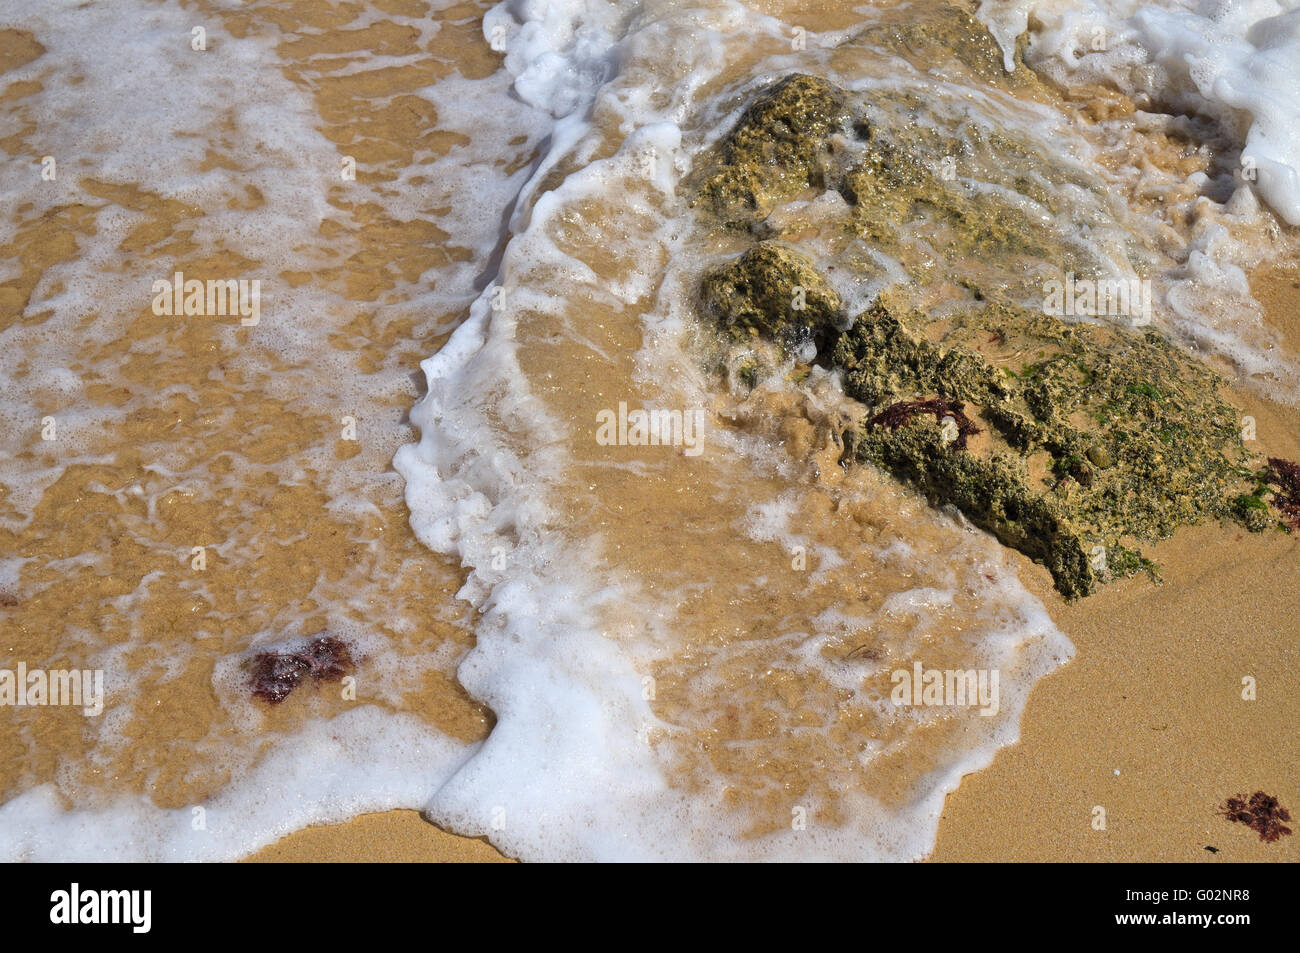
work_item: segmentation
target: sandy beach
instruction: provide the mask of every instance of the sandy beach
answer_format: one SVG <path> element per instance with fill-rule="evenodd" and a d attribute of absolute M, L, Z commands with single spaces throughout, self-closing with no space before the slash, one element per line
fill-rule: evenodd
<path fill-rule="evenodd" d="M 1300 752 L 1300 653 L 1290 577 L 1300 565 L 1300 539 L 1277 532 L 1255 536 L 1234 527 L 1204 526 L 1185 530 L 1151 550 L 1165 577 L 1159 585 L 1144 575 L 1120 581 L 1087 600 L 1068 603 L 1053 590 L 1048 572 L 1022 558 L 1019 571 L 1078 647 L 1077 659 L 1035 688 L 1026 711 L 1019 744 L 999 753 L 991 767 L 967 777 L 947 801 L 932 862 L 1067 862 L 1071 861 L 1294 862 L 1300 858 L 1300 843 L 1287 837 L 1271 844 L 1217 814 L 1225 798 L 1259 789 L 1274 792 L 1285 805 L 1300 798 L 1292 765 Z M 489 844 L 448 834 L 411 812 L 391 812 L 297 833 L 248 858 L 253 861 L 368 860 L 475 862 L 504 859 Z M 1300 456 L 1300 413 L 1238 393 L 1244 408 L 1257 418 L 1260 441 L 1269 455 Z M 1300 310 L 1300 283 L 1294 271 L 1274 271 L 1253 276 L 1274 327 L 1294 335 Z M 1243 679 L 1250 675 L 1259 685 L 1255 700 L 1242 700 Z M 1094 827 L 1096 807 L 1105 808 L 1105 830 Z"/>
<path fill-rule="evenodd" d="M 38 216 L 19 208 L 15 237 L 0 253 L 15 265 L 0 286 L 0 327 L 26 328 L 34 349 L 66 282 L 47 278 L 81 257 L 102 232 L 101 211 L 123 216 L 118 265 L 100 262 L 94 270 L 125 285 L 141 275 L 262 273 L 278 295 L 314 295 L 306 345 L 300 321 L 277 338 L 228 322 L 162 321 L 141 295 L 126 318 L 87 312 L 50 331 L 66 338 L 92 327 L 66 363 L 83 381 L 72 390 L 21 367 L 18 376 L 43 415 L 18 421 L 30 438 L 15 459 L 34 473 L 62 471 L 30 500 L 0 495 L 0 555 L 21 560 L 0 594 L 4 657 L 74 667 L 93 655 L 128 670 L 135 704 L 105 728 L 68 709 L 21 713 L 0 727 L 0 801 L 53 782 L 66 806 L 97 806 L 124 792 L 183 813 L 202 805 L 305 722 L 340 717 L 359 700 L 324 680 L 250 716 L 228 704 L 214 685 L 234 684 L 233 662 L 275 644 L 249 646 L 248 632 L 353 633 L 359 699 L 463 745 L 483 742 L 497 722 L 491 708 L 460 685 L 455 668 L 475 643 L 476 613 L 458 598 L 470 569 L 422 544 L 413 531 L 392 455 L 418 436 L 408 411 L 425 390 L 416 368 L 446 343 L 502 250 L 497 217 L 472 238 L 448 232 L 456 201 L 425 175 L 463 139 L 419 93 L 449 76 L 490 77 L 504 59 L 483 40 L 484 1 L 439 9 L 436 35 L 410 25 L 434 13 L 424 0 L 373 0 L 364 19 L 352 4 L 250 2 L 238 10 L 189 4 L 215 38 L 276 35 L 282 80 L 313 106 L 328 183 L 318 232 L 262 262 L 196 242 L 206 212 L 139 183 L 131 187 L 79 174 L 78 193 Z M 1263 790 L 1300 809 L 1300 624 L 1296 617 L 1300 535 L 1222 524 L 1189 527 L 1146 550 L 1163 581 L 1141 574 L 1106 585 L 1085 600 L 1064 600 L 1045 567 L 1008 550 L 1016 575 L 1075 646 L 1075 658 L 1031 689 L 1018 740 L 948 795 L 930 861 L 1300 861 L 1300 837 L 1269 842 L 1219 815 L 1225 799 Z M 245 859 L 256 862 L 491 862 L 508 860 L 484 838 L 456 836 L 405 807 L 295 830 Z M 39 62 L 44 48 L 31 32 L 0 28 L 0 106 L 23 120 L 0 149 L 38 171 L 44 119 L 30 108 L 41 82 L 8 82 L 4 73 Z M 1267 263 L 1250 276 L 1251 289 L 1285 346 L 1278 360 L 1300 361 L 1300 263 Z M 547 360 L 585 385 L 550 397 L 577 420 L 594 394 L 632 376 L 625 364 L 550 353 L 544 326 L 525 371 L 545 380 Z M 1250 453 L 1300 460 L 1300 413 L 1234 384 L 1230 401 L 1256 420 Z M 662 509 L 664 522 L 696 516 L 703 505 L 643 483 L 590 462 L 595 504 L 618 498 L 635 514 Z M 260 159 L 230 150 L 216 132 L 203 166 L 251 177 Z M 543 143 L 522 135 L 494 161 L 498 175 L 511 176 L 535 163 Z M 647 539 L 625 568 L 650 571 L 680 558 L 672 544 Z M 631 316 L 591 337 L 630 356 L 642 347 Z M 421 276 L 460 264 L 471 278 L 431 303 Z M 333 179 L 338 155 L 355 159 L 363 184 L 399 204 L 388 206 Z M 267 210 L 278 200 L 251 183 L 226 209 Z M 642 528 L 592 520 L 620 547 L 635 548 Z M 842 22 L 819 4 L 774 4 L 788 15 Z M 70 422 L 64 439 L 41 441 L 42 416 Z M 366 56 L 378 50 L 404 64 L 367 68 Z M 618 256 L 594 253 L 595 270 L 618 271 Z M 265 325 L 283 321 L 268 303 Z"/>
<path fill-rule="evenodd" d="M 1081 605 L 1054 604 L 1051 611 L 1079 648 L 1077 659 L 1035 689 L 1023 721 L 1021 743 L 1000 753 L 989 769 L 967 777 L 948 799 L 932 861 L 1143 861 L 1222 862 L 1296 861 L 1300 854 L 1291 838 L 1270 844 L 1216 814 L 1224 798 L 1260 788 L 1275 793 L 1284 804 L 1298 796 L 1292 766 L 1297 752 L 1294 726 L 1300 717 L 1295 670 L 1298 663 L 1291 592 L 1277 581 L 1294 570 L 1300 557 L 1300 543 L 1289 537 L 1260 538 L 1210 527 L 1189 530 L 1155 550 L 1167 580 L 1157 587 L 1144 577 L 1124 581 Z M 248 859 L 255 861 L 368 860 L 475 862 L 503 859 L 488 844 L 447 834 L 412 812 L 392 812 L 294 834 Z M 1261 686 L 1256 702 L 1241 700 L 1241 678 L 1253 674 Z M 1045 600 L 1053 596 L 1045 572 L 1029 564 L 1025 575 L 1037 576 Z M 1106 808 L 1106 830 L 1093 829 L 1096 806 Z M 1234 555 L 1228 564 L 1221 554 L 1230 546 Z"/>

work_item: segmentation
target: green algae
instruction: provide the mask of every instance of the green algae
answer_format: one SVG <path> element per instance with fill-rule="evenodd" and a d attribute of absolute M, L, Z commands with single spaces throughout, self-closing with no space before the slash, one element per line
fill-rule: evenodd
<path fill-rule="evenodd" d="M 707 277 L 701 287 L 707 310 L 735 337 L 788 341 L 813 329 L 829 337 L 823 354 L 841 376 L 845 393 L 868 408 L 865 422 L 842 434 L 845 461 L 875 464 L 918 488 L 935 504 L 956 506 L 969 520 L 1049 568 L 1060 591 L 1070 597 L 1091 594 L 1098 582 L 1154 568 L 1133 544 L 1167 537 L 1179 526 L 1227 517 L 1258 527 L 1268 514 L 1241 502 L 1242 481 L 1249 473 L 1238 432 L 1239 413 L 1221 397 L 1218 376 L 1156 333 L 1089 324 L 1072 325 L 1007 304 L 987 304 L 933 319 L 901 307 L 898 295 L 885 294 L 844 332 L 835 326 L 840 304 L 807 258 L 764 242 Z M 968 408 L 988 433 L 979 447 L 946 435 L 941 421 L 918 414 L 895 415 L 899 426 L 875 426 L 872 419 L 908 402 L 937 400 Z M 800 313 L 788 307 L 792 287 L 814 287 L 817 306 Z"/>
<path fill-rule="evenodd" d="M 920 418 L 916 422 L 893 433 L 877 428 L 845 434 L 845 447 L 855 460 L 873 462 L 920 489 L 933 503 L 955 505 L 970 521 L 992 532 L 1000 541 L 1048 567 L 1059 589 L 1068 596 L 1089 594 L 1094 584 L 1087 541 L 1074 527 L 1064 506 L 1050 495 L 1033 492 L 1025 466 L 1008 454 L 985 458 L 951 448 L 938 423 Z"/>
<path fill-rule="evenodd" d="M 838 295 L 807 257 L 774 242 L 760 242 L 731 263 L 705 276 L 701 293 L 710 313 L 739 341 L 754 335 L 764 335 L 794 350 L 806 342 L 821 342 L 842 317 L 842 304 Z"/>
<path fill-rule="evenodd" d="M 1044 268 L 1058 278 L 1067 269 L 1081 277 L 1107 277 L 1119 268 L 1144 266 L 1145 254 L 1136 247 L 1112 244 L 1099 251 L 1100 237 L 1123 233 L 1113 216 L 1104 184 L 1092 179 L 1064 157 L 1048 161 L 1011 129 L 976 117 L 961 103 L 941 105 L 908 89 L 880 88 L 853 93 L 816 76 L 793 73 L 762 91 L 718 147 L 700 163 L 694 203 L 724 227 L 784 237 L 768 218 L 782 203 L 811 194 L 838 193 L 850 208 L 843 229 L 899 261 L 910 276 L 923 283 L 933 279 L 936 259 L 943 261 L 951 279 L 1004 296 L 1042 285 Z M 943 30 L 929 28 L 924 21 L 869 28 L 860 35 L 861 42 L 881 43 L 880 31 L 914 50 L 938 45 L 935 55 L 978 62 L 980 79 L 1002 59 L 986 30 L 962 11 L 943 19 Z M 975 42 L 961 42 L 962 35 L 976 30 Z M 1068 227 L 1062 224 L 1064 211 L 1070 211 Z"/>
<path fill-rule="evenodd" d="M 1252 532 L 1264 532 L 1271 524 L 1269 504 L 1265 498 L 1267 487 L 1261 487 L 1252 493 L 1239 495 L 1232 502 L 1235 517 Z"/>
<path fill-rule="evenodd" d="M 1028 304 L 1043 301 L 1044 282 L 1064 274 L 1106 277 L 1120 260 L 1139 271 L 1147 259 L 1136 241 L 1103 248 L 1082 245 L 1078 233 L 1128 235 L 1111 216 L 1104 187 L 1060 157 L 1047 157 L 1011 132 L 897 88 L 851 93 L 817 77 L 794 73 L 761 92 L 717 150 L 701 158 L 695 205 L 720 228 L 763 237 L 746 252 L 703 276 L 702 307 L 734 346 L 770 340 L 788 352 L 815 343 L 818 362 L 838 373 L 846 394 L 866 410 L 840 437 L 843 463 L 866 463 L 886 470 L 1048 568 L 1058 589 L 1069 598 L 1091 594 L 1099 583 L 1157 569 L 1140 548 L 1187 525 L 1228 517 L 1256 531 L 1275 524 L 1239 437 L 1240 413 L 1223 398 L 1224 384 L 1213 372 L 1157 333 L 1101 323 L 1067 323 Z M 920 69 L 937 64 L 1004 90 L 1038 86 L 1019 59 L 1013 75 L 1003 72 L 1001 52 L 980 24 L 952 5 L 931 5 L 862 31 L 856 41 L 905 57 Z M 837 193 L 821 235 L 855 241 L 898 262 L 910 281 L 886 290 L 863 313 L 852 316 L 813 260 L 795 249 L 810 224 L 809 213 L 773 215 L 788 202 Z M 752 388 L 760 377 L 756 364 L 742 367 L 741 382 Z M 860 257 L 847 269 L 861 274 Z"/>
<path fill-rule="evenodd" d="M 955 505 L 973 522 L 1050 568 L 1059 590 L 1070 596 L 1090 594 L 1098 581 L 1144 569 L 1141 555 L 1123 544 L 1124 540 L 1152 541 L 1169 536 L 1178 526 L 1243 515 L 1236 498 L 1249 463 L 1239 438 L 1239 413 L 1219 396 L 1222 383 L 1210 370 L 1157 334 L 1097 325 L 1069 325 L 1007 305 L 986 305 L 935 322 L 914 311 L 902 319 L 880 301 L 837 339 L 831 364 L 842 370 L 845 392 L 877 412 L 895 402 L 933 395 L 974 406 L 994 437 L 984 451 L 962 452 L 940 440 L 938 426 L 924 422 L 894 431 L 867 427 L 846 439 L 852 459 L 878 464 L 920 488 L 935 502 Z M 1033 361 L 1013 375 L 1001 364 L 1026 355 Z"/>
<path fill-rule="evenodd" d="M 840 372 L 845 392 L 876 416 L 903 402 L 936 398 L 963 403 L 988 427 L 983 447 L 967 449 L 945 436 L 940 421 L 917 417 L 894 429 L 863 424 L 841 435 L 847 460 L 877 465 L 918 488 L 935 504 L 953 505 L 974 523 L 1048 568 L 1059 590 L 1069 598 L 1090 594 L 1100 582 L 1155 569 L 1134 544 L 1166 537 L 1180 526 L 1228 516 L 1255 530 L 1268 525 L 1267 509 L 1244 501 L 1240 492 L 1248 463 L 1239 438 L 1239 413 L 1219 395 L 1223 385 L 1214 373 L 1154 331 L 1141 332 L 1102 324 L 1072 324 L 1004 302 L 986 302 L 934 318 L 906 306 L 903 292 L 886 292 L 845 331 L 840 331 L 841 301 L 809 259 L 776 243 L 762 242 L 704 279 L 701 289 L 706 309 L 737 341 L 761 337 L 788 345 L 816 334 L 828 364 Z M 789 306 L 801 287 L 809 305 L 800 311 Z"/>

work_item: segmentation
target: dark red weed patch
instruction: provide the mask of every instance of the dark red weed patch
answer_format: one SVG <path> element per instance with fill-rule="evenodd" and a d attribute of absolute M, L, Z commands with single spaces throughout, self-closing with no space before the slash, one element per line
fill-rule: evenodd
<path fill-rule="evenodd" d="M 1240 796 L 1227 799 L 1220 808 L 1219 813 L 1231 821 L 1242 823 L 1254 830 L 1263 842 L 1275 842 L 1282 836 L 1293 834 L 1292 830 L 1283 823 L 1291 820 L 1289 812 L 1281 806 L 1276 797 L 1258 791 L 1248 797 Z"/>
<path fill-rule="evenodd" d="M 1282 522 L 1294 531 L 1300 531 L 1300 464 L 1280 458 L 1268 458 L 1267 482 L 1275 488 L 1271 503 L 1280 512 Z"/>
<path fill-rule="evenodd" d="M 893 404 L 871 418 L 868 422 L 870 426 L 885 426 L 894 431 L 910 422 L 918 414 L 931 414 L 940 423 L 945 416 L 951 416 L 956 423 L 958 436 L 953 444 L 954 449 L 966 450 L 968 436 L 980 433 L 981 429 L 964 413 L 964 403 L 959 401 L 948 401 L 942 398 L 922 401 L 901 401 Z"/>
<path fill-rule="evenodd" d="M 307 678 L 317 681 L 337 681 L 355 668 L 347 644 L 329 635 L 319 635 L 295 652 L 263 652 L 253 656 L 249 667 L 251 693 L 274 705 L 281 702 Z"/>

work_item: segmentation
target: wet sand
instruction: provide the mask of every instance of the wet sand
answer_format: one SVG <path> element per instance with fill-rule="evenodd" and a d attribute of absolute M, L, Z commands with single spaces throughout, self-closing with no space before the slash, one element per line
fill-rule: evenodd
<path fill-rule="evenodd" d="M 1053 595 L 1045 570 L 1027 566 L 1057 621 L 1079 650 L 1073 662 L 1035 687 L 1024 718 L 1020 743 L 999 753 L 990 768 L 967 777 L 947 801 L 933 861 L 1300 861 L 1300 843 L 1293 835 L 1268 845 L 1244 827 L 1216 815 L 1224 798 L 1263 789 L 1291 807 L 1300 802 L 1294 767 L 1300 751 L 1295 725 L 1300 723 L 1300 654 L 1294 612 L 1294 589 L 1283 583 L 1300 565 L 1300 540 L 1275 534 L 1262 537 L 1200 526 L 1152 549 L 1166 576 L 1158 587 L 1142 576 L 1114 584 L 1082 604 L 1067 606 Z M 270 861 L 325 860 L 477 861 L 501 858 L 481 841 L 447 835 L 412 812 L 390 812 L 294 834 L 249 859 Z M 1242 677 L 1257 678 L 1257 700 L 1242 701 Z M 1105 830 L 1093 829 L 1096 807 L 1105 808 Z"/>
<path fill-rule="evenodd" d="M 1218 807 L 1228 797 L 1265 790 L 1294 812 L 1300 798 L 1295 768 L 1300 748 L 1300 622 L 1296 621 L 1294 577 L 1300 569 L 1300 536 L 1273 531 L 1256 535 L 1235 527 L 1208 525 L 1184 529 L 1148 552 L 1161 569 L 1162 583 L 1140 575 L 1108 585 L 1089 598 L 1069 604 L 1053 589 L 1046 569 L 1018 556 L 1019 574 L 1077 647 L 1075 660 L 1034 687 L 1023 719 L 1020 743 L 999 752 L 990 768 L 967 776 L 947 800 L 932 861 L 1300 861 L 1300 837 L 1264 844 L 1255 833 L 1218 815 Z M 408 861 L 497 859 L 500 855 L 479 841 L 447 835 L 410 812 L 392 812 L 293 835 L 249 859 L 282 860 L 374 857 L 376 835 L 384 838 L 383 856 Z M 1300 459 L 1300 412 L 1239 393 L 1233 397 L 1256 421 L 1260 450 L 1269 454 Z M 1293 272 L 1273 270 L 1254 276 L 1254 285 L 1273 325 L 1294 330 L 1300 299 Z M 1254 678 L 1256 699 L 1243 699 L 1243 678 Z"/>
<path fill-rule="evenodd" d="M 220 458 L 243 421 L 258 421 L 257 437 L 240 448 L 255 464 L 278 465 L 314 445 L 330 445 L 338 464 L 384 472 L 395 446 L 413 437 L 404 415 L 418 393 L 409 373 L 445 339 L 436 330 L 451 317 L 407 314 L 380 320 L 374 311 L 321 316 L 322 329 L 369 342 L 355 355 L 357 370 L 380 375 L 369 440 L 340 443 L 335 419 L 349 407 L 304 408 L 275 397 L 267 380 L 211 373 L 223 356 L 211 330 L 193 323 L 161 330 L 146 308 L 128 322 L 114 347 L 87 350 L 86 359 L 121 365 L 135 393 L 91 384 L 86 400 L 126 409 L 95 447 L 114 456 L 110 463 L 69 469 L 21 531 L 0 530 L 2 549 L 37 559 L 1 605 L 8 656 L 74 664 L 76 630 L 126 634 L 123 620 L 108 606 L 165 563 L 169 571 L 147 596 L 155 640 L 194 640 L 213 656 L 242 649 L 241 632 L 273 621 L 262 606 L 291 605 L 310 620 L 305 629 L 329 625 L 310 598 L 314 581 L 323 576 L 337 593 L 361 588 L 374 605 L 411 623 L 399 633 L 404 652 L 463 651 L 472 644 L 471 621 L 447 617 L 461 570 L 415 541 L 395 484 L 376 491 L 374 515 L 357 525 L 331 512 L 323 474 L 310 473 L 292 491 L 269 482 L 243 485 L 235 494 L 166 492 L 148 469 L 150 446 L 180 444 L 189 462 Z M 1300 626 L 1293 611 L 1300 538 L 1210 526 L 1189 529 L 1151 551 L 1166 580 L 1158 587 L 1143 576 L 1123 581 L 1078 604 L 1066 604 L 1052 589 L 1046 571 L 1021 558 L 1019 572 L 1077 646 L 1076 660 L 1034 688 L 1022 726 L 1022 740 L 949 796 L 933 860 L 1300 860 L 1300 837 L 1263 845 L 1254 833 L 1215 815 L 1223 799 L 1263 788 L 1295 812 L 1300 804 L 1294 765 L 1300 752 Z M 340 29 L 326 40 L 288 44 L 280 51 L 314 86 L 331 140 L 371 162 L 409 163 L 413 129 L 435 130 L 436 116 L 418 115 L 414 96 L 379 114 L 371 103 L 434 82 L 447 69 L 490 71 L 498 65 L 475 31 L 483 4 L 465 4 L 433 50 L 438 66 L 375 76 L 344 70 L 349 53 L 411 42 L 409 33 L 380 23 L 354 35 L 342 30 L 348 21 L 303 4 L 269 5 L 291 30 L 296 22 Z M 68 787 L 89 791 L 102 782 L 150 793 L 161 807 L 195 804 L 228 779 L 229 766 L 200 763 L 193 745 L 232 729 L 212 692 L 210 656 L 176 679 L 149 672 L 142 654 L 140 693 L 155 700 L 127 725 L 128 743 Z M 440 831 L 411 811 L 397 811 L 295 833 L 249 858 L 269 861 L 332 860 L 475 861 L 501 859 L 489 844 Z M 279 275 L 285 282 L 320 282 L 363 304 L 379 302 L 405 276 L 419 274 L 444 255 L 463 254 L 444 236 L 337 197 L 338 218 L 350 233 L 371 236 L 367 251 L 319 271 Z M 76 713 L 53 712 L 28 734 L 0 731 L 1 796 L 53 777 L 58 756 L 82 758 L 92 743 Z M 134 251 L 193 273 L 237 273 L 256 264 L 190 259 L 182 226 L 191 213 L 145 191 L 90 182 L 85 187 L 96 199 L 146 213 Z M 95 231 L 84 207 L 25 224 L 14 250 L 22 274 L 0 288 L 1 320 L 21 309 L 45 269 L 72 256 Z M 397 704 L 465 742 L 486 736 L 493 718 L 443 672 L 431 672 Z M 1300 354 L 1300 280 L 1291 272 L 1254 275 L 1256 290 L 1291 351 Z M 1260 446 L 1273 454 L 1300 459 L 1300 412 L 1240 398 L 1258 421 Z M 183 573 L 190 546 L 224 539 L 243 547 L 272 538 L 254 567 L 216 559 L 198 595 Z M 307 714 L 333 715 L 345 706 L 338 698 L 304 691 L 267 716 L 269 728 L 288 727 Z M 161 495 L 167 528 L 151 539 L 138 501 L 115 491 L 137 485 Z M 197 398 L 143 408 L 135 399 L 174 383 L 197 388 Z M 7 35 L 0 44 L 0 68 L 35 56 L 29 37 Z M 110 559 L 111 569 L 57 563 L 90 547 Z M 202 619 L 217 604 L 244 628 L 215 632 Z M 177 354 L 164 365 L 131 357 L 152 347 Z M 235 33 L 261 11 L 252 5 L 226 24 Z M 21 136 L 4 146 L 14 156 L 40 151 Z M 309 372 L 268 360 L 268 378 Z M 1257 701 L 1240 699 L 1244 676 L 1258 680 Z M 422 16 L 424 4 L 390 2 L 392 10 Z M 1106 808 L 1106 830 L 1094 830 L 1094 808 Z M 424 146 L 435 152 L 448 146 L 431 131 Z M 19 104 L 26 91 L 5 89 L 4 101 Z M 311 62 L 322 51 L 341 59 Z"/>
<path fill-rule="evenodd" d="M 1244 827 L 1216 815 L 1225 798 L 1263 788 L 1290 807 L 1300 802 L 1294 767 L 1300 748 L 1295 727 L 1300 721 L 1300 654 L 1294 612 L 1294 589 L 1283 583 L 1300 565 L 1300 539 L 1275 534 L 1259 537 L 1213 527 L 1189 529 L 1151 551 L 1166 575 L 1160 586 L 1141 576 L 1111 585 L 1081 604 L 1064 605 L 1039 566 L 1024 569 L 1079 652 L 1073 662 L 1035 687 L 1022 724 L 1021 743 L 1000 752 L 989 769 L 968 776 L 947 800 L 933 861 L 1300 861 L 1300 842 L 1290 836 L 1268 845 Z M 489 844 L 444 833 L 412 812 L 389 812 L 292 835 L 249 858 L 258 861 L 340 860 L 473 861 L 501 859 Z M 1242 700 L 1242 679 L 1247 674 L 1258 680 L 1257 700 Z M 1094 829 L 1096 807 L 1105 808 L 1105 830 Z"/>
<path fill-rule="evenodd" d="M 412 535 L 391 455 L 415 436 L 406 416 L 419 395 L 414 372 L 460 318 L 405 305 L 420 274 L 468 253 L 428 220 L 398 220 L 373 203 L 358 203 L 345 182 L 330 187 L 328 212 L 314 240 L 300 247 L 302 271 L 280 271 L 225 251 L 201 258 L 191 235 L 203 227 L 204 210 L 165 199 L 143 184 L 129 188 L 82 178 L 85 200 L 21 219 L 16 240 L 0 254 L 18 261 L 18 275 L 0 284 L 0 327 L 18 321 L 44 275 L 96 239 L 96 211 L 126 209 L 142 217 L 120 249 L 160 275 L 262 275 L 269 295 L 261 326 L 224 336 L 230 317 L 158 318 L 143 294 L 136 313 L 106 316 L 116 334 L 106 343 L 85 337 L 67 359 L 85 378 L 76 394 L 58 393 L 34 367 L 18 375 L 69 436 L 43 442 L 37 419 L 17 462 L 30 469 L 82 453 L 26 512 L 0 490 L 0 553 L 28 559 L 12 591 L 0 591 L 5 658 L 43 661 L 47 668 L 83 667 L 90 652 L 131 644 L 125 659 L 137 702 L 109 745 L 75 708 L 11 710 L 0 729 L 0 800 L 54 777 L 61 759 L 73 767 L 59 777 L 66 800 L 84 802 L 119 791 L 146 792 L 161 808 L 201 804 L 247 764 L 231 747 L 241 733 L 213 690 L 214 663 L 221 655 L 245 650 L 255 631 L 321 633 L 377 619 L 403 658 L 441 657 L 444 662 L 411 668 L 411 683 L 364 681 L 356 701 L 412 712 L 446 735 L 468 743 L 486 736 L 493 717 L 454 680 L 454 661 L 473 644 L 471 622 L 453 598 L 464 578 L 457 564 L 424 548 Z M 361 163 L 361 180 L 381 187 L 400 170 L 441 155 L 454 143 L 427 102 L 409 94 L 449 74 L 488 75 L 500 59 L 481 42 L 482 2 L 447 9 L 435 43 L 421 51 L 415 30 L 385 20 L 361 29 L 344 29 L 362 10 L 269 1 L 231 10 L 202 9 L 234 36 L 280 27 L 288 38 L 278 49 L 288 78 L 313 90 L 324 136 Z M 306 287 L 334 296 L 336 307 L 311 314 L 314 355 L 306 362 L 287 361 L 263 332 L 305 320 L 270 303 L 277 291 Z M 337 691 L 301 692 L 259 715 L 268 738 L 313 716 L 331 717 L 353 705 Z M 38 124 L 29 100 L 41 84 L 2 82 L 0 104 L 27 121 L 22 131 L 1 144 L 15 163 L 41 153 Z M 0 69 L 17 68 L 44 51 L 29 33 L 0 29 Z M 348 70 L 357 49 L 425 55 L 418 69 Z M 368 393 L 356 403 L 322 376 L 319 365 L 343 356 L 347 379 Z M 338 482 L 350 483 L 364 515 L 343 518 L 335 508 Z M 74 432 L 65 419 L 87 407 L 106 414 L 93 434 Z M 259 157 L 222 153 L 217 142 L 208 161 L 238 173 Z M 429 17 L 427 3 L 398 1 L 381 4 L 394 16 Z M 48 308 L 25 320 L 40 340 L 41 323 L 59 317 Z M 249 194 L 241 207 L 255 220 L 264 198 Z M 155 664 L 170 652 L 183 659 L 182 670 Z M 202 570 L 192 561 L 195 546 L 205 548 Z M 314 39 L 296 36 L 309 28 L 329 31 Z M 131 280 L 106 272 L 105 287 Z M 339 425 L 352 418 L 355 437 Z"/>

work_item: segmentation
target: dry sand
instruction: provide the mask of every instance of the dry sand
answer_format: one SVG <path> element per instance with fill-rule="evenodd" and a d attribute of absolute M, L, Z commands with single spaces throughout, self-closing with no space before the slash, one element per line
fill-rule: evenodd
<path fill-rule="evenodd" d="M 450 834 L 427 822 L 416 811 L 393 811 L 360 816 L 343 824 L 310 828 L 288 836 L 248 858 L 249 862 L 506 862 L 506 858 L 484 841 Z"/>

